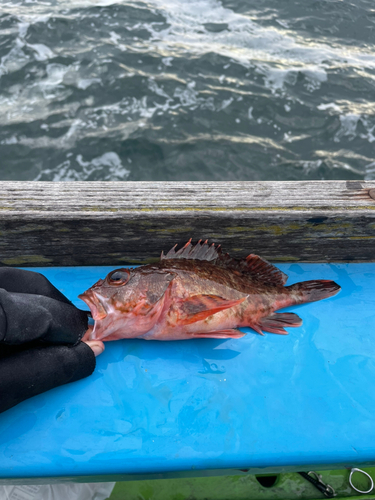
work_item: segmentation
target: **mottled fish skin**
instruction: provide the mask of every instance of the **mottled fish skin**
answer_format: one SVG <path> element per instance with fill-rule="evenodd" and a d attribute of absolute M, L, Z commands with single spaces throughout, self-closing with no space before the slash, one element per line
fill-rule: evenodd
<path fill-rule="evenodd" d="M 294 313 L 274 313 L 279 309 L 293 305 L 319 300 L 336 294 L 341 289 L 335 282 L 326 280 L 310 281 L 286 287 L 287 276 L 274 266 L 258 256 L 251 254 L 244 260 L 233 259 L 227 254 L 222 254 L 220 248 L 200 241 L 194 246 L 190 241 L 177 252 L 173 249 L 157 263 L 130 269 L 118 269 L 111 272 L 104 280 L 100 280 L 80 296 L 88 305 L 96 324 L 89 338 L 99 340 L 113 340 L 138 337 L 150 340 L 180 340 L 200 337 L 223 338 L 239 338 L 246 334 L 239 331 L 237 327 L 250 327 L 262 335 L 262 330 L 282 334 L 287 333 L 284 327 L 300 326 L 303 321 Z"/>

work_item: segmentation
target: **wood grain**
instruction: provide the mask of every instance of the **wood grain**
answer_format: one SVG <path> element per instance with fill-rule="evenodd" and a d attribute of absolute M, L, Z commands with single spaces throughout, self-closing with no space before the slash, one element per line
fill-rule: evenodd
<path fill-rule="evenodd" d="M 222 244 L 223 249 L 238 257 L 256 253 L 272 261 L 315 262 L 375 261 L 375 181 L 310 181 L 306 182 L 60 182 L 0 182 L 0 261 L 2 265 L 25 266 L 96 265 L 113 265 L 151 262 L 158 259 L 162 249 L 167 250 L 176 243 L 183 244 L 191 237 L 195 240 L 202 238 Z"/>

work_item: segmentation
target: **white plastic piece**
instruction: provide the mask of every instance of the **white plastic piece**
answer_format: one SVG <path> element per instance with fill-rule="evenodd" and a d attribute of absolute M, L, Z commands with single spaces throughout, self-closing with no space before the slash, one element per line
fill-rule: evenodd
<path fill-rule="evenodd" d="M 70 483 L 39 485 L 22 485 L 0 486 L 0 499 L 5 500 L 93 500 L 106 500 L 111 494 L 116 482 L 106 482 L 104 483 Z"/>
<path fill-rule="evenodd" d="M 372 477 L 366 472 L 360 469 L 356 468 L 352 468 L 349 477 L 349 482 L 351 487 L 356 491 L 362 494 L 366 494 L 371 492 L 372 491 L 374 487 L 374 483 Z M 355 472 L 356 472 L 360 473 L 364 475 L 369 479 L 370 483 L 370 488 L 367 490 L 361 490 L 354 486 L 352 481 L 352 477 Z"/>

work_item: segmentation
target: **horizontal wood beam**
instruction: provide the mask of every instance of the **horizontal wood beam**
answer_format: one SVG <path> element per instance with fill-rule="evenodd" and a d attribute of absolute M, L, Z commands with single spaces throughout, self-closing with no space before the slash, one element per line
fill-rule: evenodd
<path fill-rule="evenodd" d="M 195 240 L 202 238 L 219 243 L 234 256 L 245 256 L 252 251 L 272 261 L 312 262 L 375 261 L 375 181 L 240 182 L 0 182 L 0 261 L 2 265 L 25 266 L 94 265 L 113 265 L 151 262 L 157 259 L 162 249 L 167 250 L 176 243 L 182 244 L 191 237 Z"/>

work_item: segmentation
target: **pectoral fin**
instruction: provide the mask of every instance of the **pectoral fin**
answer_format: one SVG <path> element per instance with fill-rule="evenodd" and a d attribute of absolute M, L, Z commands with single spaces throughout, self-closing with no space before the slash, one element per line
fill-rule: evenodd
<path fill-rule="evenodd" d="M 212 315 L 218 312 L 238 305 L 245 301 L 247 297 L 244 297 L 240 299 L 232 300 L 225 299 L 216 295 L 205 295 L 196 295 L 182 301 L 178 306 L 178 325 L 186 325 L 203 320 Z"/>

